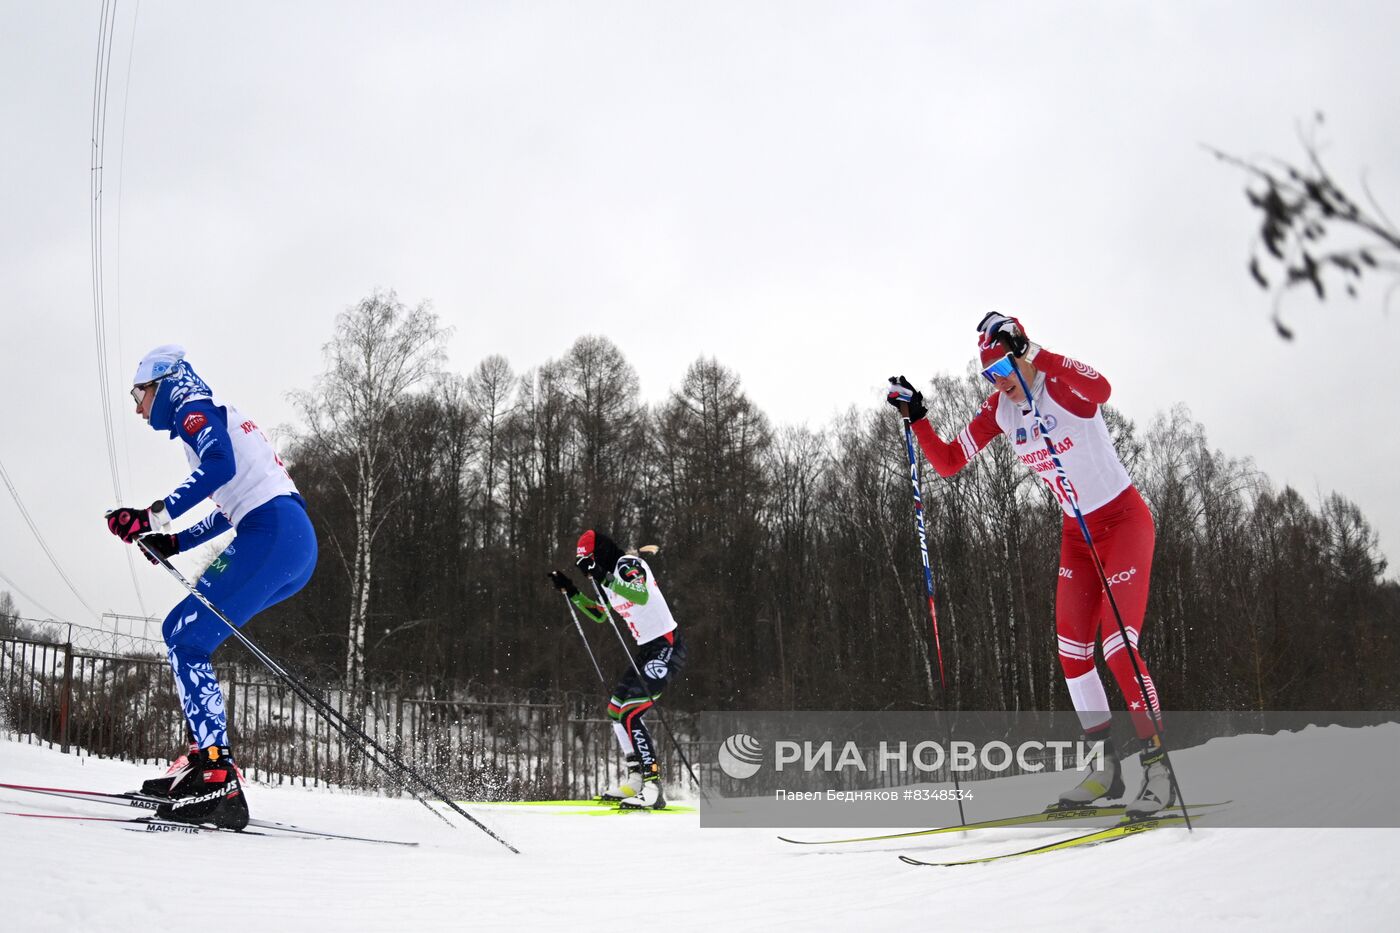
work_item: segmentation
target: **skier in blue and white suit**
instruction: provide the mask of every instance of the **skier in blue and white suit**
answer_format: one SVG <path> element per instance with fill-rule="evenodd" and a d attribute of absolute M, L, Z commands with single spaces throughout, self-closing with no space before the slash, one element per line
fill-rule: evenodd
<path fill-rule="evenodd" d="M 138 539 L 166 559 L 234 528 L 234 541 L 217 556 L 197 582 L 202 593 L 240 628 L 257 613 L 295 594 L 307 584 L 317 560 L 317 541 L 302 499 L 272 446 L 252 420 L 214 399 L 211 389 L 184 359 L 184 348 L 167 344 L 151 351 L 139 362 L 131 391 L 138 412 L 153 428 L 181 441 L 193 472 L 172 492 L 147 508 L 119 508 L 107 514 L 110 531 L 130 544 Z M 232 634 L 228 626 L 191 595 L 170 611 L 162 630 L 192 741 L 187 761 L 160 779 L 145 782 L 142 792 L 170 798 L 159 812 L 169 818 L 241 829 L 248 821 L 248 808 L 229 746 L 224 699 L 210 660 L 211 653 Z M 167 530 L 173 522 L 208 497 L 218 508 L 206 518 L 176 534 Z"/>

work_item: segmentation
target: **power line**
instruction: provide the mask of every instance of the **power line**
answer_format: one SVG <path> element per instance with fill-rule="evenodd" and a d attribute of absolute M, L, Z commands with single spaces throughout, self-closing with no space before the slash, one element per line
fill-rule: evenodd
<path fill-rule="evenodd" d="M 118 504 L 122 501 L 115 451 L 115 444 L 111 417 L 103 297 L 102 231 L 101 200 L 103 185 L 103 155 L 107 94 L 110 71 L 110 53 L 114 31 L 115 1 L 104 0 L 101 11 L 93 87 L 93 100 L 91 130 L 90 201 L 90 237 L 92 272 L 94 330 L 96 339 L 98 387 L 110 468 Z"/>
<path fill-rule="evenodd" d="M 32 518 L 25 507 L 4 466 L 0 460 L 0 477 L 11 494 L 20 513 L 44 552 L 65 583 L 84 607 L 95 617 L 100 618 L 100 614 L 89 605 L 79 592 L 50 549 Z"/>
<path fill-rule="evenodd" d="M 1 570 L 0 573 L 0 580 L 3 580 L 8 586 L 12 590 L 42 611 L 48 614 L 51 619 L 58 619 L 59 615 L 32 597 L 23 590 Z"/>
<path fill-rule="evenodd" d="M 99 394 L 109 466 L 116 504 L 120 505 L 124 500 L 118 463 L 116 433 L 113 424 L 108 363 L 110 356 L 107 341 L 104 294 L 104 265 L 102 203 L 105 160 L 105 136 L 112 47 L 115 31 L 117 0 L 104 1 L 101 12 L 93 88 L 93 106 L 91 131 L 90 206 L 94 327 L 98 367 Z M 142 612 L 146 611 L 136 572 L 133 553 L 126 551 L 126 558 L 134 590 Z M 124 153 L 126 100 L 123 96 L 122 147 Z M 135 22 L 133 18 L 130 47 L 134 50 Z M 131 50 L 128 54 L 127 87 L 129 91 Z M 120 180 L 119 176 L 118 223 L 120 220 Z M 120 246 L 120 232 L 118 228 L 118 250 Z"/>
<path fill-rule="evenodd" d="M 122 100 L 122 118 L 120 135 L 117 201 L 115 265 L 116 274 L 115 307 L 118 353 L 119 358 L 125 359 L 125 346 L 122 336 L 121 295 L 121 283 L 122 209 L 124 182 L 126 126 L 129 109 L 129 94 L 137 23 L 139 19 L 140 2 L 137 0 L 133 16 L 128 46 L 127 65 Z M 131 550 L 126 550 L 126 558 L 139 608 L 143 616 L 148 613 L 136 569 L 135 556 Z M 132 476 L 129 437 L 127 431 L 127 420 L 123 418 L 121 436 L 127 476 Z"/>

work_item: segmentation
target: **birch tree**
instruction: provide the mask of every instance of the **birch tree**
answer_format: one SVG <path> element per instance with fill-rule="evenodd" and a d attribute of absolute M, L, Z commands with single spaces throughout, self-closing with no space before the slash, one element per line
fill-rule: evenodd
<path fill-rule="evenodd" d="M 380 499 L 397 457 L 391 426 L 402 403 L 413 390 L 437 378 L 444 358 L 443 344 L 447 334 L 426 302 L 410 309 L 391 291 L 376 291 L 337 317 L 334 336 L 323 348 L 326 367 L 312 391 L 292 395 L 308 427 L 301 440 L 303 449 L 317 454 L 328 467 L 351 508 L 353 539 L 348 545 L 333 537 L 334 547 L 349 580 L 349 605 L 345 669 L 347 687 L 357 695 L 365 675 L 365 643 L 374 575 L 374 542 L 394 504 Z"/>

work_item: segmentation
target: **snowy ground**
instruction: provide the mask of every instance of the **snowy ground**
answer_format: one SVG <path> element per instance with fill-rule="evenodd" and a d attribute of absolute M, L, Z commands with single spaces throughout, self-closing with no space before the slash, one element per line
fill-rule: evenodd
<path fill-rule="evenodd" d="M 893 853 L 933 859 L 1011 850 L 1080 832 L 1066 828 L 987 831 L 972 841 L 955 838 L 827 849 L 801 849 L 779 842 L 771 830 L 700 830 L 695 813 L 592 816 L 526 807 L 479 807 L 477 814 L 524 853 L 516 857 L 471 826 L 451 830 L 414 802 L 299 789 L 251 787 L 254 816 L 322 829 L 417 840 L 416 850 L 307 839 L 125 832 L 114 824 L 29 820 L 0 815 L 0 924 L 6 930 L 152 930 L 188 923 L 193 909 L 243 930 L 536 929 L 558 930 L 833 929 L 922 926 L 953 930 L 1102 929 L 1392 929 L 1400 909 L 1400 829 L 1232 829 L 1164 830 L 1103 847 L 960 869 L 903 866 Z M 34 746 L 0 740 L 0 782 L 127 790 L 152 771 L 121 762 L 71 756 Z M 126 816 L 133 810 L 0 790 L 0 810 Z"/>

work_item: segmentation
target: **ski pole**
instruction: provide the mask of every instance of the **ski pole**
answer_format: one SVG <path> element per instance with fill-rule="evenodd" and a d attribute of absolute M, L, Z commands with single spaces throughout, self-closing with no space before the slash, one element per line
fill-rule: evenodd
<path fill-rule="evenodd" d="M 415 781 L 454 811 L 515 854 L 519 854 L 518 850 L 449 798 L 449 796 L 377 742 L 331 706 L 328 700 L 317 693 L 266 654 L 176 568 L 139 537 L 137 543 L 145 554 L 166 569 L 184 588 L 227 626 L 233 635 L 265 666 L 319 713 L 347 739 L 357 739 L 362 743 L 360 748 L 374 764 L 386 772 L 393 773 L 374 753 L 381 756 L 396 767 L 400 775 Z M 454 825 L 409 787 L 404 787 L 413 797 L 449 825 Z"/>
<path fill-rule="evenodd" d="M 574 625 L 585 647 L 587 653 L 594 667 L 601 684 L 606 688 L 606 680 L 603 674 L 584 632 L 577 614 L 577 610 L 568 594 L 561 591 L 568 605 Z"/>
<path fill-rule="evenodd" d="M 643 689 L 647 690 L 647 695 L 657 713 L 698 792 L 703 795 L 704 791 L 681 745 L 664 712 L 656 703 L 656 696 L 650 692 L 646 679 L 638 667 L 634 658 L 616 623 L 610 601 L 604 595 L 596 579 L 588 575 L 600 603 L 608 617 L 609 622 L 627 658 Z"/>
<path fill-rule="evenodd" d="M 1137 658 L 1135 644 L 1131 641 L 1115 599 L 1105 570 L 1077 499 L 1077 494 L 1068 476 L 1027 382 L 1018 365 L 1016 355 L 1012 354 L 1012 368 L 1021 387 L 1056 471 L 1057 477 L 1075 516 L 1078 527 L 1088 547 L 1106 595 L 1145 704 L 1156 736 L 1161 745 L 1170 780 L 1181 806 L 1185 824 L 1189 831 L 1193 831 L 1190 815 L 1173 766 L 1163 732 L 1161 713 L 1148 688 Z M 1009 352 L 1011 347 L 1007 341 L 1003 341 Z"/>
<path fill-rule="evenodd" d="M 914 444 L 911 420 L 908 415 L 907 406 L 902 406 L 904 436 L 910 471 L 910 477 L 914 501 L 915 524 L 921 556 L 924 582 L 932 624 L 938 663 L 941 691 L 944 704 L 948 705 L 947 687 L 935 603 L 935 592 L 927 543 L 927 538 L 918 467 Z M 958 773 L 949 766 L 953 778 L 959 813 L 960 823 L 966 824 Z M 948 728 L 948 737 L 951 746 L 951 722 Z"/>

